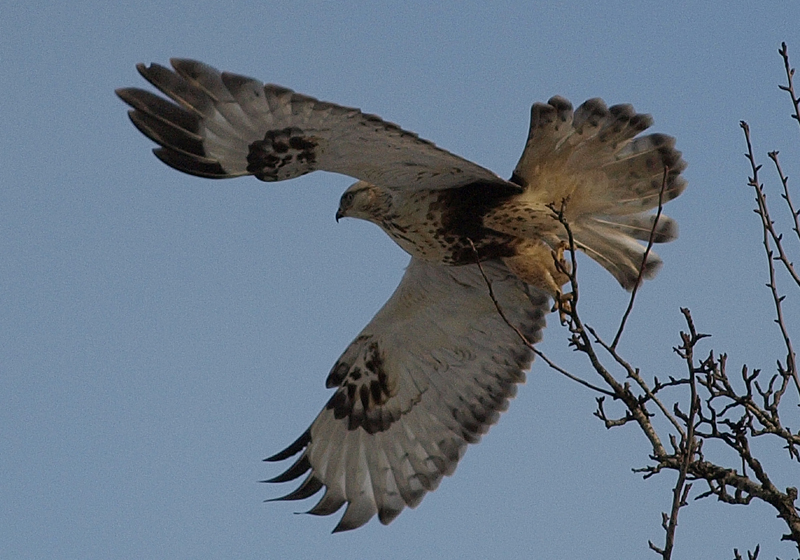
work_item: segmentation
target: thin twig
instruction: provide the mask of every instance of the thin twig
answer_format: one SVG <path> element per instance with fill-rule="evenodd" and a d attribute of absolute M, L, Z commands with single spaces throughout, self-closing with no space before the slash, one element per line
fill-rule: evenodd
<path fill-rule="evenodd" d="M 680 451 L 682 458 L 678 474 L 678 478 L 674 487 L 672 505 L 666 528 L 665 544 L 663 555 L 664 560 L 669 560 L 672 553 L 680 508 L 686 505 L 689 491 L 692 485 L 685 482 L 691 465 L 694 461 L 695 452 L 697 445 L 695 433 L 696 422 L 695 418 L 700 408 L 700 403 L 697 393 L 697 385 L 693 354 L 694 346 L 703 336 L 698 334 L 695 330 L 690 311 L 684 307 L 680 310 L 686 318 L 690 333 L 681 333 L 683 341 L 681 349 L 688 368 L 690 391 L 690 401 L 689 414 L 686 421 L 687 431 L 681 442 Z"/>
<path fill-rule="evenodd" d="M 584 380 L 565 370 L 553 362 L 543 353 L 534 347 L 531 347 L 534 353 L 542 359 L 552 369 L 574 381 L 590 389 L 612 398 L 615 396 L 612 392 L 597 386 L 589 382 Z"/>
<path fill-rule="evenodd" d="M 754 211 L 760 216 L 765 233 L 772 239 L 778 251 L 778 258 L 784 265 L 796 284 L 800 287 L 800 275 L 798 275 L 782 246 L 782 236 L 775 230 L 773 221 L 770 216 L 766 200 L 763 184 L 759 182 L 758 173 L 762 166 L 756 163 L 751 142 L 749 125 L 744 121 L 740 121 L 740 126 L 743 130 L 745 135 L 748 150 L 745 156 L 748 160 L 751 166 L 752 175 L 748 179 L 748 185 L 754 188 L 756 192 L 756 197 L 757 209 Z M 768 242 L 765 247 L 770 251 Z"/>
<path fill-rule="evenodd" d="M 517 326 L 510 322 L 495 296 L 491 281 L 488 278 L 484 270 L 477 250 L 472 240 L 468 238 L 468 240 L 475 256 L 475 261 L 484 280 L 488 288 L 489 295 L 497 310 L 504 322 L 513 330 L 526 346 L 533 349 L 533 345 L 521 331 Z"/>
<path fill-rule="evenodd" d="M 476 263 L 481 274 L 488 288 L 490 298 L 503 321 L 514 331 L 524 344 L 543 360 L 552 369 L 574 381 L 588 388 L 600 393 L 613 397 L 613 393 L 584 380 L 565 370 L 556 364 L 543 353 L 535 347 L 519 328 L 510 322 L 495 295 L 492 284 L 484 270 L 476 248 L 472 240 L 468 239 L 472 249 L 476 257 Z"/>
<path fill-rule="evenodd" d="M 778 159 L 779 151 L 772 151 L 767 154 L 773 161 L 782 184 L 783 190 L 782 197 L 785 201 L 788 207 L 794 223 L 793 230 L 800 239 L 800 224 L 798 221 L 798 215 L 800 215 L 800 211 L 795 210 L 794 206 L 791 199 L 788 187 L 788 177 L 784 175 L 784 174 Z M 793 266 L 789 273 L 794 272 Z"/>
<path fill-rule="evenodd" d="M 770 289 L 776 310 L 778 324 L 787 350 L 786 367 L 786 374 L 792 377 L 799 394 L 800 392 L 800 380 L 796 366 L 796 357 L 783 316 L 782 305 L 783 297 L 778 292 L 776 280 L 774 263 L 776 259 L 781 261 L 795 281 L 800 287 L 800 280 L 784 251 L 782 244 L 782 236 L 778 234 L 774 228 L 774 224 L 770 217 L 763 186 L 759 181 L 758 174 L 761 166 L 756 163 L 751 142 L 749 125 L 745 121 L 741 121 L 740 125 L 744 133 L 748 150 L 745 155 L 751 166 L 752 175 L 748 178 L 748 184 L 755 189 L 757 207 L 756 212 L 761 218 L 763 234 L 763 243 L 767 256 L 769 276 L 769 281 L 767 285 Z M 774 257 L 771 240 L 778 252 L 778 256 Z"/>
<path fill-rule="evenodd" d="M 639 387 L 643 390 L 647 399 L 655 403 L 664 415 L 677 430 L 682 438 L 686 438 L 683 428 L 675 417 L 663 403 L 655 394 L 641 375 L 638 369 L 634 367 L 620 356 L 615 348 L 605 343 L 593 329 L 587 325 L 587 328 L 595 338 L 595 339 L 626 372 L 628 377 L 634 380 Z"/>
<path fill-rule="evenodd" d="M 800 126 L 800 100 L 795 93 L 793 85 L 793 78 L 795 69 L 791 67 L 788 54 L 788 49 L 786 43 L 782 42 L 781 47 L 778 52 L 783 59 L 788 85 L 786 86 L 778 85 L 780 89 L 789 93 L 794 107 L 794 113 L 792 116 L 798 123 Z"/>
<path fill-rule="evenodd" d="M 663 210 L 663 196 L 666 189 L 669 167 L 665 165 L 658 200 L 658 206 L 653 225 L 651 229 L 647 245 L 640 265 L 636 283 L 632 289 L 628 305 L 623 315 L 617 332 L 610 347 L 615 350 L 620 340 L 629 316 L 632 311 L 637 292 L 642 282 L 643 277 L 648 257 L 652 249 L 654 242 L 656 229 Z"/>

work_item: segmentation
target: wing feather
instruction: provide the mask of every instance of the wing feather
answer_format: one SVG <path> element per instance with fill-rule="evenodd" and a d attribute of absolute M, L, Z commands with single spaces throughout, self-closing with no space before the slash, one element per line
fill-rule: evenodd
<path fill-rule="evenodd" d="M 453 473 L 468 444 L 477 442 L 507 407 L 532 360 L 532 353 L 499 315 L 477 266 L 444 267 L 413 259 L 395 293 L 335 363 L 327 382 L 336 392 L 308 430 L 309 437 L 300 439 L 289 448 L 303 453 L 285 473 L 271 480 L 279 482 L 300 476 L 310 464 L 309 477 L 291 497 L 310 493 L 318 479 L 326 489 L 320 501 L 308 513 L 323 515 L 334 513 L 346 502 L 347 506 L 335 532 L 357 528 L 376 514 L 384 525 L 392 521 L 407 506 L 418 506 L 425 493 L 435 489 L 443 477 Z M 499 261 L 488 261 L 483 264 L 497 298 L 509 318 L 534 342 L 539 340 L 549 303 L 546 295 L 522 283 Z"/>
<path fill-rule="evenodd" d="M 133 108 L 129 116 L 140 131 L 161 146 L 156 155 L 167 164 L 183 172 L 209 178 L 220 178 L 253 175 L 262 180 L 275 181 L 293 178 L 316 170 L 337 172 L 389 188 L 414 190 L 445 189 L 480 182 L 508 187 L 509 183 L 485 168 L 444 150 L 393 124 L 355 109 L 320 101 L 279 86 L 264 84 L 251 78 L 219 71 L 203 63 L 182 59 L 172 59 L 172 70 L 157 64 L 136 66 L 141 75 L 171 100 L 171 102 L 139 88 L 117 89 L 118 96 Z"/>

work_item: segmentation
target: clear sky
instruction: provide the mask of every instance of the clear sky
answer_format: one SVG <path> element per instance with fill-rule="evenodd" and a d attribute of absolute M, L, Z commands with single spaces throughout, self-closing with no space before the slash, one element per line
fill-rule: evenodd
<path fill-rule="evenodd" d="M 678 307 L 690 307 L 700 330 L 715 335 L 704 348 L 730 352 L 730 364 L 772 369 L 781 352 L 769 294 L 739 121 L 748 120 L 763 163 L 768 150 L 780 149 L 787 174 L 800 178 L 799 129 L 790 120 L 778 47 L 785 40 L 800 67 L 800 2 L 479 2 L 437 3 L 279 2 L 6 3 L 0 21 L 0 396 L 0 558 L 476 558 L 652 558 L 646 540 L 661 541 L 660 514 L 669 508 L 673 473 L 644 482 L 631 468 L 646 465 L 646 441 L 632 426 L 607 432 L 593 415 L 595 395 L 535 363 L 510 410 L 437 491 L 385 528 L 376 521 L 348 534 L 329 535 L 337 519 L 297 515 L 315 503 L 262 503 L 289 490 L 257 483 L 282 471 L 260 460 L 283 448 L 303 432 L 330 395 L 323 382 L 333 362 L 394 289 L 409 258 L 375 226 L 353 220 L 333 221 L 338 199 L 350 178 L 321 173 L 274 185 L 248 178 L 218 183 L 178 174 L 149 154 L 152 144 L 132 127 L 114 88 L 144 84 L 133 65 L 184 56 L 379 115 L 508 177 L 526 141 L 530 103 L 559 93 L 577 104 L 592 96 L 654 115 L 656 131 L 675 135 L 688 163 L 689 189 L 665 210 L 681 224 L 681 238 L 660 250 L 666 266 L 641 292 L 622 351 L 648 375 L 682 374 L 682 364 L 672 352 L 683 324 Z M 732 550 L 762 545 L 762 557 L 791 556 L 791 547 L 777 543 L 783 528 L 767 507 L 732 508 L 707 499 L 681 512 L 677 558 L 732 558 Z M 581 269 L 583 314 L 586 321 L 611 335 L 628 297 L 604 271 L 584 258 Z M 588 376 L 588 368 L 567 349 L 567 332 L 552 318 L 541 347 L 552 359 Z M 800 470 L 777 452 L 774 473 L 780 486 L 800 483 Z M 788 308 L 796 333 L 800 310 Z M 762 174 L 777 189 L 770 166 Z"/>

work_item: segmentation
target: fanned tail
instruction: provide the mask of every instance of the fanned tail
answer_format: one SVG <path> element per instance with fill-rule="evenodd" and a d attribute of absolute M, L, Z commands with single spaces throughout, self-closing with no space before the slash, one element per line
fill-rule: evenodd
<path fill-rule="evenodd" d="M 688 184 L 681 174 L 686 165 L 672 137 L 662 134 L 638 135 L 652 125 L 650 115 L 637 114 L 631 105 L 616 105 L 609 108 L 599 99 L 588 100 L 574 111 L 569 101 L 555 96 L 547 104 L 537 103 L 532 106 L 530 131 L 526 146 L 511 180 L 524 187 L 526 191 L 487 214 L 485 226 L 519 237 L 545 241 L 553 248 L 567 240 L 563 228 L 553 217 L 553 209 L 565 204 L 565 217 L 571 228 L 576 245 L 605 268 L 628 290 L 634 288 L 641 268 L 643 279 L 652 278 L 661 266 L 662 260 L 651 250 L 644 265 L 645 242 L 661 243 L 677 238 L 677 223 L 663 214 L 656 223 L 656 216 L 648 211 L 679 196 Z"/>

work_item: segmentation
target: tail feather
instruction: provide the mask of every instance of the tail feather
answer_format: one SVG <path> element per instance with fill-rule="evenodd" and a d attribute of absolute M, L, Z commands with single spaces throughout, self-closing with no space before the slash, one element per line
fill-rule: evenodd
<path fill-rule="evenodd" d="M 604 165 L 626 146 L 634 137 L 651 126 L 653 121 L 650 115 L 636 113 L 631 105 L 617 105 L 607 108 L 603 100 L 594 98 L 584 102 L 576 111 L 573 120 L 574 133 L 569 136 L 564 148 L 569 151 L 569 164 L 577 169 L 593 169 Z"/>
<path fill-rule="evenodd" d="M 633 215 L 609 216 L 592 216 L 589 221 L 603 227 L 610 228 L 638 240 L 648 242 L 652 233 L 654 243 L 665 243 L 675 240 L 678 236 L 678 229 L 677 222 L 665 215 L 661 215 L 656 224 L 656 214 L 635 214 Z"/>
<path fill-rule="evenodd" d="M 576 245 L 589 256 L 610 272 L 623 288 L 629 291 L 635 287 L 641 270 L 641 279 L 649 279 L 654 278 L 664 261 L 653 251 L 648 252 L 646 263 L 642 264 L 645 254 L 645 247 L 628 235 L 612 227 L 603 226 L 598 224 L 585 224 L 580 226 L 576 226 L 573 232 Z"/>
<path fill-rule="evenodd" d="M 662 202 L 666 203 L 682 193 L 687 184 L 681 174 L 687 166 L 680 152 L 674 148 L 675 142 L 674 138 L 661 134 L 651 134 L 626 143 L 622 148 L 609 151 L 608 146 L 598 145 L 592 141 L 575 147 L 558 173 L 566 177 L 563 181 L 573 188 L 569 193 L 574 205 L 571 211 L 572 216 L 588 213 L 629 214 L 642 212 L 657 207 L 663 186 Z M 664 174 L 667 169 L 666 184 Z"/>
<path fill-rule="evenodd" d="M 511 181 L 526 187 L 530 179 L 529 169 L 539 163 L 551 160 L 555 157 L 560 147 L 575 131 L 573 124 L 573 107 L 569 101 L 559 96 L 554 96 L 546 104 L 538 102 L 532 105 L 529 134 L 523 154 L 513 173 Z"/>

